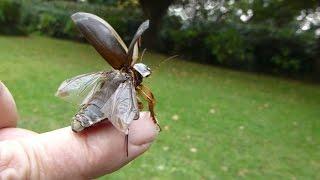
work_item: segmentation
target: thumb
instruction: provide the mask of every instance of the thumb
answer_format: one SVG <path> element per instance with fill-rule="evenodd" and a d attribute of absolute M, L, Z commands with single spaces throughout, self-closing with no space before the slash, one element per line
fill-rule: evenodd
<path fill-rule="evenodd" d="M 17 125 L 18 115 L 15 102 L 11 94 L 5 85 L 0 81 L 0 128 L 13 127 L 14 127 Z"/>
<path fill-rule="evenodd" d="M 133 121 L 130 126 L 128 150 L 130 155 L 127 157 L 125 152 L 124 135 L 109 123 L 101 124 L 80 134 L 73 133 L 69 127 L 13 141 L 4 141 L 0 142 L 0 179 L 7 179 L 11 177 L 19 177 L 15 179 L 91 179 L 117 170 L 131 161 L 140 155 L 148 149 L 158 133 L 157 129 L 150 117 L 150 113 L 141 113 L 139 120 Z"/>

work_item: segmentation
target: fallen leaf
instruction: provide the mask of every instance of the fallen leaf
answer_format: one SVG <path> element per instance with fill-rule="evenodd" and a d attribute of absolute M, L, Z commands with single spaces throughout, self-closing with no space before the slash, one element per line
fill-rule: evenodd
<path fill-rule="evenodd" d="M 173 119 L 171 120 L 177 121 L 179 118 L 180 117 L 176 114 L 171 117 Z"/>
<path fill-rule="evenodd" d="M 221 166 L 221 170 L 225 172 L 229 171 L 228 170 L 228 167 L 226 166 Z"/>
<path fill-rule="evenodd" d="M 165 167 L 162 165 L 160 165 L 156 167 L 158 168 L 156 169 L 160 170 L 164 170 Z"/>
<path fill-rule="evenodd" d="M 248 170 L 246 169 L 240 169 L 238 172 L 238 176 L 242 176 L 242 177 L 246 175 L 248 172 Z"/>
<path fill-rule="evenodd" d="M 216 110 L 212 108 L 212 110 L 211 108 L 209 112 L 212 114 L 215 114 L 216 112 Z"/>
<path fill-rule="evenodd" d="M 193 147 L 189 149 L 191 150 L 190 151 L 194 153 L 198 152 L 197 151 L 197 149 Z"/>
<path fill-rule="evenodd" d="M 164 130 L 169 130 L 170 127 L 167 125 L 165 127 L 164 125 Z"/>

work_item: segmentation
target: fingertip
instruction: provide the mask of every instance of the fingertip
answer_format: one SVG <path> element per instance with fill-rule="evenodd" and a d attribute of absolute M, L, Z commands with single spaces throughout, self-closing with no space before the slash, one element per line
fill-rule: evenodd
<path fill-rule="evenodd" d="M 129 143 L 133 145 L 139 146 L 152 143 L 154 141 L 158 134 L 157 126 L 153 121 L 150 115 L 150 113 L 146 112 L 142 112 L 141 111 L 139 120 L 135 121 L 130 125 L 129 134 Z"/>
<path fill-rule="evenodd" d="M 9 127 L 14 127 L 17 125 L 18 115 L 16 105 L 14 100 L 11 94 L 5 85 L 0 81 L 0 128 Z"/>

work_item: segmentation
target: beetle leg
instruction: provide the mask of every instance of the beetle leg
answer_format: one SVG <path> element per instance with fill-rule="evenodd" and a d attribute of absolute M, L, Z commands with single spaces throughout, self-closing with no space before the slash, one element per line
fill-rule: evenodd
<path fill-rule="evenodd" d="M 137 85 L 137 90 L 140 95 L 148 102 L 148 108 L 150 112 L 150 114 L 154 123 L 158 125 L 160 132 L 161 130 L 161 128 L 155 116 L 154 109 L 154 108 L 156 101 L 150 89 L 145 86 L 141 84 L 138 87 Z"/>
<path fill-rule="evenodd" d="M 144 106 L 140 98 L 138 97 L 137 96 L 137 101 L 139 110 L 142 111 L 144 107 Z"/>

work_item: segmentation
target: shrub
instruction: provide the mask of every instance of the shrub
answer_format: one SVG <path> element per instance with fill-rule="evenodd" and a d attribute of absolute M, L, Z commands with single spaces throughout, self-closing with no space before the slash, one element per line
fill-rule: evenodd
<path fill-rule="evenodd" d="M 296 33 L 297 25 L 295 21 L 281 26 L 275 27 L 275 23 L 270 20 L 261 24 L 261 21 L 245 23 L 240 22 L 238 18 L 230 18 L 226 20 L 213 22 L 205 20 L 196 20 L 189 24 L 184 24 L 179 17 L 173 16 L 165 16 L 163 20 L 158 43 L 159 50 L 165 53 L 174 54 L 178 54 L 185 58 L 199 62 L 249 70 L 277 73 L 294 74 L 300 74 L 307 73 L 312 71 L 312 67 L 317 56 L 315 52 L 317 40 L 312 32 Z M 142 13 L 140 9 L 136 7 L 132 8 L 130 3 L 126 6 L 117 5 L 114 0 L 99 0 L 94 2 L 109 2 L 113 6 L 106 6 L 99 4 L 80 3 L 61 1 L 48 1 L 44 2 L 37 0 L 0 0 L 0 33 L 13 34 L 38 33 L 49 36 L 77 40 L 83 39 L 70 18 L 70 15 L 79 11 L 87 12 L 95 14 L 108 21 L 120 35 L 128 45 L 132 37 L 143 20 Z"/>
<path fill-rule="evenodd" d="M 23 26 L 21 26 L 21 20 L 22 16 L 21 14 L 22 2 L 17 0 L 1 0 L 0 3 L 0 27 L 1 25 L 0 32 L 2 34 L 17 35 L 26 34 L 26 32 Z"/>
<path fill-rule="evenodd" d="M 259 71 L 275 73 L 294 74 L 308 73 L 312 71 L 312 66 L 316 57 L 313 52 L 316 45 L 316 39 L 312 32 L 306 32 L 299 34 L 295 33 L 298 25 L 294 22 L 290 23 L 286 26 L 281 27 L 275 27 L 269 23 L 260 24 L 258 23 L 250 23 L 246 24 L 238 21 L 210 22 L 199 22 L 186 26 L 181 24 L 178 18 L 171 18 L 166 17 L 164 25 L 159 37 L 166 46 L 161 46 L 161 51 L 168 53 L 173 53 L 187 56 L 200 62 L 225 66 L 253 71 Z M 180 24 L 180 26 L 171 26 L 174 24 Z M 177 22 L 172 22 L 174 20 Z"/>
<path fill-rule="evenodd" d="M 47 2 L 29 3 L 25 5 L 25 14 L 24 23 L 28 28 L 29 32 L 33 32 L 36 31 L 44 35 L 60 38 L 75 39 L 79 40 L 81 38 L 79 33 L 76 29 L 70 17 L 73 13 L 81 11 L 95 14 L 109 22 L 127 43 L 130 40 L 138 27 L 143 20 L 141 12 L 138 10 L 131 10 L 129 11 L 121 7 L 109 6 L 94 5 L 85 3 L 79 3 L 60 1 L 53 1 L 51 2 Z"/>
<path fill-rule="evenodd" d="M 210 48 L 211 55 L 214 57 L 219 64 L 223 64 L 227 66 L 237 67 L 241 67 L 249 69 L 252 65 L 253 57 L 253 48 L 251 44 L 247 41 L 246 37 L 234 28 L 226 27 L 219 31 L 214 34 L 210 34 L 205 40 L 204 44 Z"/>

